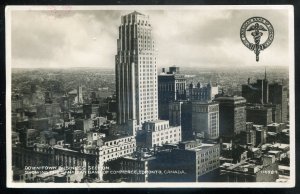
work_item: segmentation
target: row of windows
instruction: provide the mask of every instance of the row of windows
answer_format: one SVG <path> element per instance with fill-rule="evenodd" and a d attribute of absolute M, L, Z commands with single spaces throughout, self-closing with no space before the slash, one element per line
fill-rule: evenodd
<path fill-rule="evenodd" d="M 125 150 L 121 152 L 120 152 L 119 156 L 123 155 L 124 154 L 128 154 L 133 152 L 135 150 L 133 149 L 127 149 L 129 150 Z M 104 159 L 108 158 L 106 159 L 117 157 L 118 155 L 118 153 L 114 153 L 116 154 L 112 154 L 105 156 L 107 157 L 103 157 L 103 159 Z"/>
<path fill-rule="evenodd" d="M 219 152 L 219 148 L 214 148 L 216 149 L 213 149 L 201 154 L 201 157 L 203 157 L 216 152 L 218 153 Z M 198 159 L 200 159 L 200 156 L 198 156 Z"/>
<path fill-rule="evenodd" d="M 170 133 L 171 135 L 173 131 L 175 137 L 176 135 L 179 130 L 175 129 L 173 130 L 169 130 L 165 131 L 165 135 L 166 134 Z M 164 134 L 163 132 L 159 133 L 156 133 L 156 136 L 160 136 L 159 135 L 163 136 Z M 155 134 L 152 135 L 154 139 L 155 135 Z M 179 134 L 180 136 L 180 131 Z M 160 130 L 159 128 L 158 130 Z"/>
<path fill-rule="evenodd" d="M 126 138 L 117 140 L 113 141 L 107 142 L 105 144 L 106 146 L 111 145 L 118 144 L 116 143 L 123 142 L 127 142 L 128 140 L 128 142 L 133 138 Z"/>
<path fill-rule="evenodd" d="M 215 165 L 211 166 L 209 168 L 205 168 L 201 170 L 200 170 L 199 166 L 198 169 L 200 173 L 200 174 L 205 173 L 208 171 L 210 171 L 214 169 L 218 168 L 218 165 Z"/>
<path fill-rule="evenodd" d="M 127 145 L 123 147 L 124 146 L 120 147 L 118 148 L 120 149 L 116 148 L 108 149 L 106 153 L 106 151 L 103 152 L 104 154 L 112 152 L 114 152 L 125 149 L 131 148 L 135 146 L 134 144 L 129 144 L 131 145 Z"/>
<path fill-rule="evenodd" d="M 145 61 L 147 62 L 143 61 L 140 61 L 140 64 L 153 64 L 153 61 Z M 156 61 L 154 61 L 154 64 L 156 64 Z M 156 67 L 156 66 L 155 65 L 155 67 Z"/>
<path fill-rule="evenodd" d="M 153 139 L 153 145 L 155 143 L 159 143 L 161 141 L 169 139 L 168 138 L 168 136 L 164 137 L 166 138 L 162 137 L 159 139 L 160 138 Z M 170 138 L 171 139 L 170 142 L 172 143 L 172 138 L 173 138 L 171 135 Z M 176 135 L 174 135 L 174 136 L 175 139 L 176 138 Z M 174 140 L 175 140 L 174 138 L 173 141 Z M 178 138 L 179 138 L 179 137 L 178 136 Z"/>

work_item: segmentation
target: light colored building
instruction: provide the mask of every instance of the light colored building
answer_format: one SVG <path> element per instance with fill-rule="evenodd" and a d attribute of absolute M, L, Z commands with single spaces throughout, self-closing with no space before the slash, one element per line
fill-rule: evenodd
<path fill-rule="evenodd" d="M 179 143 L 181 140 L 181 126 L 170 127 L 169 125 L 169 121 L 167 120 L 157 120 L 155 121 L 151 121 L 144 123 L 143 129 L 146 130 L 146 146 L 150 148 L 156 146 L 161 146 L 166 143 Z"/>
<path fill-rule="evenodd" d="M 149 17 L 135 11 L 135 12 L 121 17 L 121 24 L 119 27 L 119 37 L 117 41 L 118 49 L 115 59 L 116 65 L 115 69 L 116 73 L 116 92 L 118 108 L 117 109 L 117 123 L 123 125 L 128 125 L 128 122 L 136 120 L 136 129 L 133 128 L 132 135 L 135 135 L 135 130 L 141 129 L 142 123 L 158 119 L 158 106 L 157 83 L 157 65 L 156 63 L 157 59 L 155 55 L 155 45 L 152 36 L 152 27 L 149 20 Z"/>
<path fill-rule="evenodd" d="M 105 168 L 106 162 L 114 160 L 118 158 L 126 156 L 131 154 L 136 151 L 136 140 L 134 136 L 126 136 L 122 137 L 114 136 L 110 136 L 103 138 L 103 143 L 99 148 L 99 166 L 98 164 L 99 170 L 98 168 L 99 179 L 102 180 L 103 178 L 103 169 Z"/>
<path fill-rule="evenodd" d="M 192 103 L 192 128 L 193 132 L 197 135 L 200 135 L 205 138 L 211 139 L 215 139 L 219 137 L 219 104 L 215 102 L 210 102 L 206 103 L 206 102 L 195 101 L 193 102 Z"/>
<path fill-rule="evenodd" d="M 136 142 L 135 137 L 131 136 L 119 137 L 109 136 L 103 139 L 104 140 L 103 144 L 100 149 L 100 155 L 102 158 L 100 159 L 104 162 L 115 159 L 119 157 L 125 156 L 133 153 L 136 149 Z"/>

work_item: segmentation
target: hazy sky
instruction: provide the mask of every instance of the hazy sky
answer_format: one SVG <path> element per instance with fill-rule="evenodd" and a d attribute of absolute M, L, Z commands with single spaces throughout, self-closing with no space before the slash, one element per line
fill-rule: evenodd
<path fill-rule="evenodd" d="M 218 66 L 227 67 L 256 65 L 265 66 L 288 66 L 289 58 L 289 39 L 288 10 L 220 10 L 206 9 L 204 10 L 162 10 L 156 11 L 136 10 L 149 15 L 153 30 L 153 34 L 158 52 L 158 67 L 177 65 L 183 67 L 205 67 Z M 12 67 L 66 67 L 93 67 L 114 68 L 115 64 L 114 59 L 117 49 L 118 26 L 121 22 L 120 16 L 131 12 L 131 10 L 120 11 L 116 10 L 106 11 L 102 10 L 86 11 L 73 10 L 63 11 L 12 11 L 11 18 L 11 31 Z M 272 45 L 260 53 L 260 62 L 255 62 L 255 54 L 243 45 L 240 39 L 240 28 L 243 22 L 252 16 L 260 16 L 269 20 L 274 27 L 275 35 Z"/>

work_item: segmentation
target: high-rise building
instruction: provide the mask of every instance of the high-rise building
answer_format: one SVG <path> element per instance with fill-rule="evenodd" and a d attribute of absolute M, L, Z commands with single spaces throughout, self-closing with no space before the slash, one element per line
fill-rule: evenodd
<path fill-rule="evenodd" d="M 224 137 L 231 137 L 235 135 L 236 134 L 240 133 L 240 131 L 245 131 L 246 125 L 246 102 L 245 98 L 237 96 L 222 96 L 224 97 L 219 97 L 214 100 L 218 102 L 219 102 L 220 125 L 220 135 Z"/>
<path fill-rule="evenodd" d="M 154 41 L 152 37 L 152 27 L 149 20 L 149 17 L 135 11 L 135 12 L 121 17 L 121 24 L 119 27 L 119 37 L 117 41 L 117 54 L 115 58 L 116 66 L 115 65 L 116 77 L 116 92 L 118 108 L 117 115 L 117 122 L 121 125 L 127 125 L 133 122 L 136 123 L 137 128 L 141 128 L 141 124 L 146 121 L 157 120 L 158 118 L 157 82 L 157 68 Z M 135 130 L 131 132 L 134 134 Z"/>
<path fill-rule="evenodd" d="M 269 102 L 273 104 L 277 104 L 281 106 L 281 122 L 285 122 L 289 119 L 287 118 L 288 112 L 288 104 L 287 106 L 288 101 L 287 92 L 288 94 L 287 88 L 282 84 L 276 83 L 274 83 L 269 85 Z"/>
<path fill-rule="evenodd" d="M 219 137 L 219 104 L 215 102 L 207 102 L 209 103 L 197 101 L 193 101 L 192 104 L 192 129 L 196 136 L 200 135 L 205 138 L 210 139 L 215 139 Z"/>
<path fill-rule="evenodd" d="M 169 118 L 169 103 L 172 102 L 180 100 L 185 100 L 186 96 L 186 80 L 184 76 L 185 75 L 180 74 L 179 69 L 179 67 L 172 66 L 174 67 L 169 67 L 169 72 L 165 73 L 165 68 L 163 68 L 162 72 L 158 77 L 158 100 L 159 118 L 161 119 L 168 120 Z"/>
<path fill-rule="evenodd" d="M 248 78 L 248 83 L 243 85 L 242 86 L 242 95 L 247 101 L 247 103 L 257 103 L 264 104 L 268 103 L 269 97 L 269 84 L 267 78 L 266 69 L 265 71 L 265 77 L 262 81 L 262 79 L 258 79 L 256 83 L 250 83 L 250 78 Z"/>

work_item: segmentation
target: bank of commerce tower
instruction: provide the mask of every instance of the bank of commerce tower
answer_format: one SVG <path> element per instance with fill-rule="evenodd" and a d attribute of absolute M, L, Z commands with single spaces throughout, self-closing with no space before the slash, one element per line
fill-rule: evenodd
<path fill-rule="evenodd" d="M 121 24 L 119 27 L 119 37 L 117 41 L 118 48 L 117 49 L 117 54 L 115 58 L 116 66 L 115 65 L 116 77 L 116 90 L 118 107 L 117 118 L 117 123 L 120 125 L 132 127 L 134 128 L 132 132 L 134 136 L 137 129 L 138 131 L 144 122 L 158 119 L 157 69 L 157 59 L 155 53 L 155 45 L 152 36 L 152 27 L 149 21 L 149 17 L 138 12 L 134 11 L 134 12 L 121 17 Z"/>

